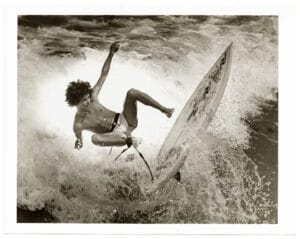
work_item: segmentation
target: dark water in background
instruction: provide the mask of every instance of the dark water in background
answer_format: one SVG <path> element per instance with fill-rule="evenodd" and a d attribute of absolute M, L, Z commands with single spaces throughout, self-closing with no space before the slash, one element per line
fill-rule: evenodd
<path fill-rule="evenodd" d="M 250 136 L 251 134 L 250 143 L 251 147 L 245 151 L 248 156 L 254 161 L 257 166 L 258 173 L 268 182 L 265 186 L 264 190 L 268 195 L 271 201 L 275 203 L 278 201 L 278 101 L 272 100 L 262 101 L 260 108 L 260 112 L 258 115 L 247 118 L 246 120 L 251 130 Z M 270 217 L 276 219 L 277 217 L 277 207 L 271 204 L 270 211 L 271 212 Z M 278 96 L 275 98 L 278 99 Z"/>
<path fill-rule="evenodd" d="M 41 221 L 113 223 L 277 223 L 277 122 L 277 17 L 241 16 L 151 16 L 145 17 L 121 16 L 20 16 L 19 20 L 18 37 L 18 209 L 18 221 L 22 222 L 24 218 L 47 218 Z M 142 193 L 143 185 L 150 183 L 147 171 L 137 157 L 133 162 L 126 163 L 124 157 L 116 164 L 112 159 L 122 149 L 115 149 L 110 156 L 107 149 L 97 148 L 90 143 L 89 135 L 84 135 L 84 147 L 79 153 L 73 150 L 74 138 L 72 131 L 73 109 L 69 109 L 64 102 L 64 93 L 67 83 L 78 78 L 95 83 L 110 44 L 117 40 L 122 42 L 121 48 L 113 60 L 109 78 L 104 86 L 100 100 L 113 110 L 120 111 L 125 94 L 128 89 L 134 87 L 145 91 L 167 105 L 176 107 L 175 117 L 168 122 L 158 113 L 144 107 L 139 107 L 139 127 L 134 133 L 144 139 L 141 148 L 153 169 L 156 154 L 176 117 L 195 87 L 229 43 L 234 42 L 231 74 L 223 100 L 207 134 L 195 139 L 193 146 L 194 154 L 187 162 L 182 171 L 182 185 L 172 181 L 158 194 L 151 197 L 144 197 Z"/>

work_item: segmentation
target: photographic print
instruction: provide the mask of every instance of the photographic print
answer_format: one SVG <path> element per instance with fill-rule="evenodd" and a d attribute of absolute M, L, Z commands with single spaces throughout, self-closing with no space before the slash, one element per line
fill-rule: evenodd
<path fill-rule="evenodd" d="M 278 25 L 278 17 L 268 15 L 55 15 L 18 15 L 17 66 L 17 223 L 83 223 L 206 224 L 278 224 Z"/>

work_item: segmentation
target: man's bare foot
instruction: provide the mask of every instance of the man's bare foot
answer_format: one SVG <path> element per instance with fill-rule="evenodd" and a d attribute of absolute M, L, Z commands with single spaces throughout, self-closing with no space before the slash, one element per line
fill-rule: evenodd
<path fill-rule="evenodd" d="M 172 117 L 173 112 L 174 114 L 175 109 L 173 108 L 167 108 L 164 113 L 165 113 L 168 118 Z"/>

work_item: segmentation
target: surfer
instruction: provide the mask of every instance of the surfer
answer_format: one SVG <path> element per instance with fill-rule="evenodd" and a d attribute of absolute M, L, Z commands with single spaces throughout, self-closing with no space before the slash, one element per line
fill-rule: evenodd
<path fill-rule="evenodd" d="M 137 147 L 141 140 L 135 137 L 131 137 L 132 131 L 137 128 L 138 123 L 137 112 L 137 101 L 152 107 L 160 111 L 170 118 L 174 112 L 174 108 L 169 108 L 165 107 L 148 95 L 136 89 L 130 89 L 127 93 L 124 103 L 123 110 L 121 113 L 117 113 L 105 107 L 99 102 L 98 97 L 100 91 L 108 75 L 112 59 L 114 55 L 118 50 L 120 46 L 119 42 L 115 42 L 110 47 L 109 53 L 102 68 L 101 74 L 95 85 L 91 87 L 89 82 L 85 82 L 80 80 L 70 82 L 66 90 L 66 101 L 70 107 L 76 106 L 77 110 L 74 120 L 73 126 L 73 130 L 76 137 L 75 148 L 79 150 L 83 146 L 82 137 L 82 131 L 87 130 L 93 132 L 91 140 L 93 144 L 100 146 L 121 146 L 125 145 Z"/>

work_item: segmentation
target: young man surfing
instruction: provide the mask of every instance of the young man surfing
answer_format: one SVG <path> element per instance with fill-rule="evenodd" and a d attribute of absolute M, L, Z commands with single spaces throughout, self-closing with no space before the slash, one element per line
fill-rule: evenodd
<path fill-rule="evenodd" d="M 66 91 L 66 101 L 69 106 L 77 106 L 77 111 L 73 125 L 73 130 L 76 136 L 75 149 L 79 149 L 83 146 L 82 137 L 82 131 L 87 130 L 93 132 L 94 134 L 91 139 L 93 144 L 100 146 L 121 146 L 125 145 L 137 147 L 140 142 L 137 138 L 131 136 L 132 131 L 136 128 L 138 123 L 137 114 L 137 101 L 159 110 L 168 117 L 172 116 L 174 109 L 165 107 L 148 95 L 136 89 L 130 89 L 127 93 L 124 103 L 123 111 L 121 113 L 117 113 L 103 106 L 98 100 L 98 96 L 103 85 L 108 75 L 112 59 L 114 55 L 118 50 L 120 45 L 117 41 L 111 45 L 109 53 L 103 66 L 101 74 L 96 84 L 91 88 L 89 82 L 77 81 L 70 82 Z"/>

